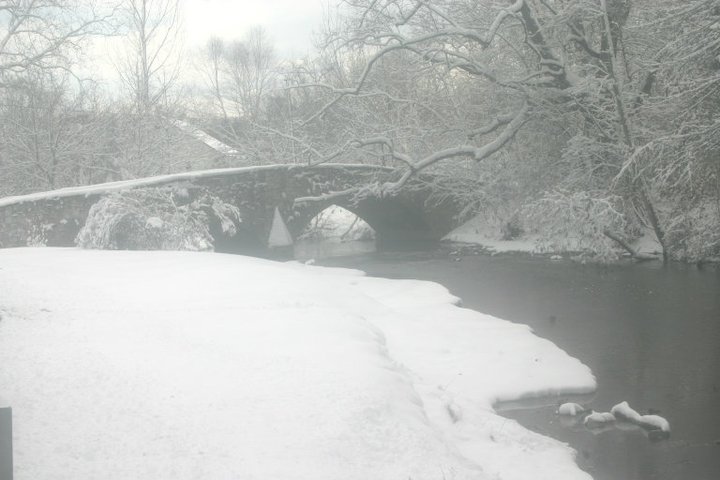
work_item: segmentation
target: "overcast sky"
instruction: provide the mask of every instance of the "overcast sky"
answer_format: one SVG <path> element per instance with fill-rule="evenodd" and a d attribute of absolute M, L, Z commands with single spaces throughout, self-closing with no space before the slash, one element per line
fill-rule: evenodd
<path fill-rule="evenodd" d="M 184 24 L 186 35 L 186 45 L 191 48 L 203 45 L 212 35 L 227 39 L 241 38 L 247 30 L 255 26 L 263 26 L 274 42 L 278 55 L 284 58 L 302 57 L 312 49 L 312 33 L 317 30 L 322 21 L 322 13 L 327 0 L 184 0 Z M 329 0 L 332 5 L 338 0 Z"/>
<path fill-rule="evenodd" d="M 227 40 L 240 39 L 252 28 L 258 26 L 263 27 L 274 45 L 277 56 L 281 59 L 292 59 L 303 58 L 313 51 L 313 33 L 320 29 L 325 11 L 336 6 L 340 0 L 181 0 L 182 25 L 181 30 L 182 48 L 184 60 L 183 81 L 191 81 L 196 74 L 192 67 L 194 54 L 214 36 Z M 121 61 L 124 42 L 122 37 L 96 38 L 88 48 L 86 59 L 80 69 L 81 75 L 94 78 L 104 85 L 110 93 L 117 93 L 119 86 L 119 77 L 116 65 Z"/>

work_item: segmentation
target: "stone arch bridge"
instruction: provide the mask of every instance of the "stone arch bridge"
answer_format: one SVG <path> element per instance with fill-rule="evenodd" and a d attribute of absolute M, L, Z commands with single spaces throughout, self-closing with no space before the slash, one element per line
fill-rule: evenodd
<path fill-rule="evenodd" d="M 50 246 L 73 246 L 77 233 L 84 224 L 91 206 L 104 196 L 116 191 L 146 187 L 172 186 L 185 189 L 189 192 L 204 190 L 237 207 L 241 211 L 243 232 L 238 241 L 244 244 L 216 243 L 217 251 L 240 252 L 266 247 L 275 209 L 277 207 L 294 239 L 299 235 L 315 215 L 331 205 L 338 205 L 358 215 L 375 230 L 379 244 L 438 240 L 457 225 L 461 203 L 451 196 L 439 194 L 439 177 L 424 175 L 412 180 L 392 197 L 365 196 L 359 199 L 347 191 L 360 185 L 386 182 L 396 178 L 397 173 L 389 168 L 364 165 L 325 164 L 314 166 L 280 165 L 188 172 L 164 176 L 64 189 L 22 196 L 0 199 L 0 247 L 26 246 L 40 243 Z M 302 197 L 313 197 L 313 201 L 295 202 Z"/>

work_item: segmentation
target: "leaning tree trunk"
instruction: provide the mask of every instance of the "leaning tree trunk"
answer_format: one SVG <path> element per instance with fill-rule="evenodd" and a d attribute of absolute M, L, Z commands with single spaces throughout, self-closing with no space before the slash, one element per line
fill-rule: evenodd
<path fill-rule="evenodd" d="M 627 10 L 621 8 L 623 15 L 619 18 L 612 16 L 607 4 L 607 0 L 600 0 L 604 11 L 604 39 L 605 51 L 602 56 L 602 60 L 611 79 L 611 93 L 614 99 L 617 119 L 619 125 L 621 142 L 628 148 L 628 158 L 632 158 L 636 148 L 631 128 L 631 121 L 624 103 L 621 86 L 622 81 L 617 72 L 617 51 L 619 43 L 622 39 L 618 38 L 621 27 L 629 12 L 629 2 L 617 2 L 627 6 Z M 650 197 L 647 183 L 642 172 L 633 164 L 629 171 L 633 178 L 628 183 L 631 195 L 639 198 L 648 221 L 662 249 L 662 255 L 664 264 L 668 261 L 669 255 L 665 240 L 665 233 L 662 227 L 655 207 Z"/>

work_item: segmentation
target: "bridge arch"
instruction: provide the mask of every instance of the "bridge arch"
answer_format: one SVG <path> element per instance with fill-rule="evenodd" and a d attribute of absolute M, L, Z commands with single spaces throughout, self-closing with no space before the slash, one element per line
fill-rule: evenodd
<path fill-rule="evenodd" d="M 296 240 L 315 240 L 336 239 L 342 241 L 357 239 L 358 234 L 364 240 L 374 239 L 376 234 L 374 229 L 362 218 L 353 212 L 336 204 L 332 204 L 311 218 Z"/>
<path fill-rule="evenodd" d="M 316 202 L 294 207 L 291 214 L 291 220 L 288 224 L 291 232 L 295 238 L 302 233 L 315 216 L 333 205 L 346 209 L 365 221 L 375 232 L 378 245 L 392 245 L 415 241 L 426 241 L 434 238 L 427 224 L 417 211 L 410 208 L 397 198 L 387 198 L 381 199 L 367 198 L 356 202 L 350 199 L 321 202 Z"/>

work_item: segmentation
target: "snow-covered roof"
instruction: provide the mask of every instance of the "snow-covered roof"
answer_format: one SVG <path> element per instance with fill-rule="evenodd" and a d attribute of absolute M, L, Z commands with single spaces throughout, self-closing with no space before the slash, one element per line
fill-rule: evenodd
<path fill-rule="evenodd" d="M 224 155 L 229 155 L 233 156 L 241 154 L 239 151 L 210 135 L 198 127 L 182 120 L 170 120 L 174 125 L 182 131 L 192 136 L 214 150 Z"/>

